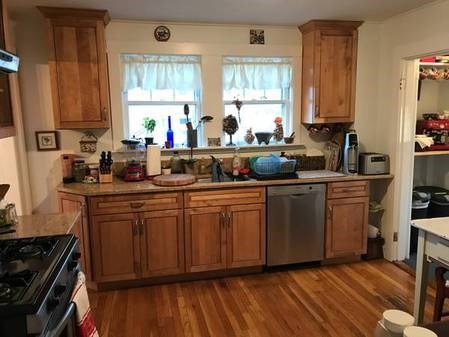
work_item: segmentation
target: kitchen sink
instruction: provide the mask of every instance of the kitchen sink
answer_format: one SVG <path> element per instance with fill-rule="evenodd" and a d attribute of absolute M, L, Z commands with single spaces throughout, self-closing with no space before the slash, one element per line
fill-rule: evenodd
<path fill-rule="evenodd" d="M 254 180 L 248 177 L 239 177 L 235 179 L 225 175 L 224 177 L 224 181 L 221 182 L 234 182 L 249 181 Z M 213 178 L 201 178 L 196 180 L 198 183 L 221 183 L 219 182 L 213 182 L 212 179 Z"/>

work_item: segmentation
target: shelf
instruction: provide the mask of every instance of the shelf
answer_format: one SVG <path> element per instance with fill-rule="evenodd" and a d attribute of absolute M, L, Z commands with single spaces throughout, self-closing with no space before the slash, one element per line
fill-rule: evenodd
<path fill-rule="evenodd" d="M 438 63 L 424 62 L 420 62 L 419 65 L 422 66 L 429 66 L 436 67 L 440 66 L 445 67 L 449 67 L 449 63 Z"/>
<path fill-rule="evenodd" d="M 415 152 L 415 157 L 428 156 L 446 155 L 449 155 L 449 150 L 444 150 L 442 151 L 431 151 L 419 152 Z"/>

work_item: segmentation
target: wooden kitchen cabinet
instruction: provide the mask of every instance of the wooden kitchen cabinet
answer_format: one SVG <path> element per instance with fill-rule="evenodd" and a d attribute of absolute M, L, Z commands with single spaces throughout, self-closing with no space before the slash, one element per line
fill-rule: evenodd
<path fill-rule="evenodd" d="M 109 84 L 108 80 L 106 47 L 105 40 L 105 27 L 110 20 L 108 12 L 104 10 L 93 10 L 44 7 L 38 7 L 45 17 L 47 22 L 49 53 L 49 65 L 55 126 L 58 129 L 77 129 L 110 128 L 110 120 Z"/>
<path fill-rule="evenodd" d="M 81 257 L 80 261 L 82 269 L 86 275 L 87 281 L 91 280 L 92 274 L 91 263 L 90 242 L 86 198 L 83 196 L 66 193 L 58 192 L 59 213 L 72 212 L 82 212 L 79 220 L 72 229 L 72 233 L 79 239 L 79 248 L 81 253 Z"/>
<path fill-rule="evenodd" d="M 360 184 L 353 184 L 356 182 L 347 182 L 348 186 L 345 196 L 342 185 L 346 183 L 338 183 L 339 193 L 337 198 L 333 198 L 329 191 L 337 187 L 329 183 L 328 190 L 326 225 L 326 237 L 325 258 L 347 257 L 364 254 L 366 253 L 368 236 L 369 191 L 367 187 L 368 182 L 357 182 Z M 352 197 L 357 186 L 365 186 L 363 194 L 359 189 L 357 193 L 362 196 Z"/>
<path fill-rule="evenodd" d="M 142 272 L 142 277 L 149 277 L 171 275 L 181 274 L 185 272 L 184 253 L 184 222 L 182 210 L 168 210 L 164 211 L 147 212 L 139 214 L 141 228 L 140 229 L 141 260 Z"/>
<path fill-rule="evenodd" d="M 215 207 L 208 207 L 185 209 L 185 219 L 186 233 L 185 237 L 186 255 L 186 272 L 196 272 L 226 269 L 226 208 L 221 206 Z"/>
<path fill-rule="evenodd" d="M 228 211 L 229 217 L 227 243 L 228 259 L 227 268 L 235 268 L 261 265 L 265 264 L 265 244 L 266 240 L 265 221 L 266 216 L 264 204 L 253 204 L 251 205 L 241 205 L 229 206 Z"/>
<path fill-rule="evenodd" d="M 93 257 L 93 264 L 94 278 L 96 282 L 105 282 L 131 280 L 140 278 L 140 239 L 139 232 L 138 215 L 134 213 L 126 213 L 124 214 L 119 214 L 95 216 L 92 217 L 91 226 Z"/>
<path fill-rule="evenodd" d="M 237 189 L 190 192 L 184 194 L 185 205 L 204 205 L 204 207 L 185 208 L 186 242 L 186 272 L 195 272 L 259 266 L 265 264 L 265 234 L 266 230 L 265 219 L 265 190 L 261 188 L 249 188 L 247 189 Z"/>
<path fill-rule="evenodd" d="M 308 124 L 329 123 L 354 123 L 356 77 L 358 28 L 363 23 L 360 21 L 339 21 L 313 20 L 299 27 L 302 34 L 303 53 L 302 68 L 302 123 Z"/>

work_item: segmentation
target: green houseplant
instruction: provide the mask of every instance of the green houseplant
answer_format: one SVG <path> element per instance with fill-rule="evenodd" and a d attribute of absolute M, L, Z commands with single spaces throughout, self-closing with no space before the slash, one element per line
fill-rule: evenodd
<path fill-rule="evenodd" d="M 153 119 L 148 118 L 150 117 L 146 117 L 143 119 L 143 123 L 142 125 L 146 131 L 146 135 L 145 140 L 146 145 L 150 145 L 153 144 L 154 140 L 153 133 L 155 129 L 156 125 L 156 121 Z"/>

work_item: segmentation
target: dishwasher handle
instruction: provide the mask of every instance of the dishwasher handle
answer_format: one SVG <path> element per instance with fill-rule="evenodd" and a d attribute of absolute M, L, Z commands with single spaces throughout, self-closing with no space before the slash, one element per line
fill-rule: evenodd
<path fill-rule="evenodd" d="M 274 186 L 268 187 L 268 196 L 282 196 L 303 195 L 316 194 L 325 193 L 326 188 L 325 184 L 311 184 L 307 185 L 294 185 L 278 186 Z"/>

